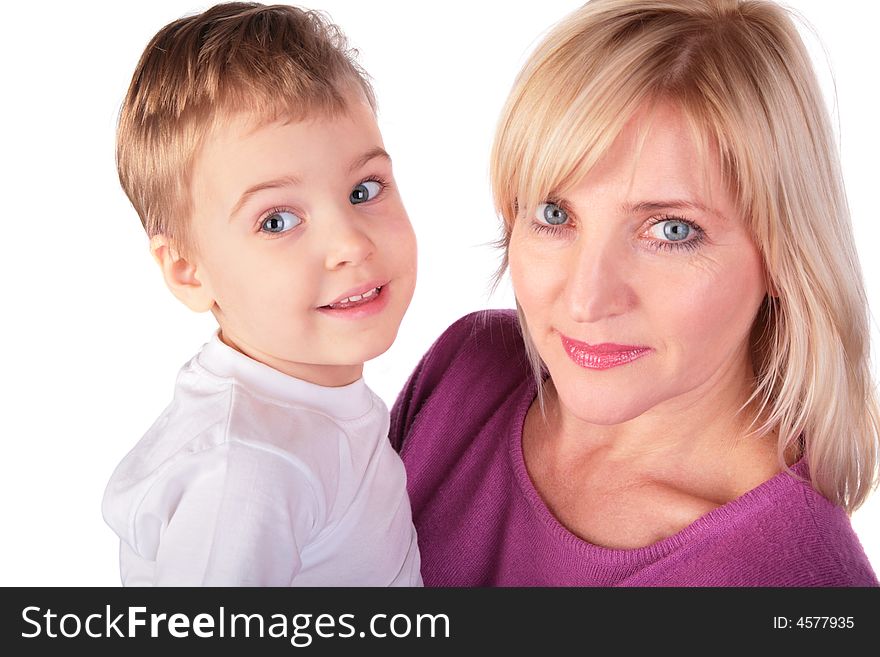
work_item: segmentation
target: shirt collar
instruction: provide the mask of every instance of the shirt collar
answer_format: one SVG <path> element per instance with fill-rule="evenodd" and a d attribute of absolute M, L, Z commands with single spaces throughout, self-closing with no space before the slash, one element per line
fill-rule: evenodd
<path fill-rule="evenodd" d="M 198 364 L 213 375 L 223 378 L 231 378 L 250 390 L 279 401 L 304 405 L 341 420 L 351 420 L 359 418 L 371 410 L 373 403 L 371 392 L 362 377 L 350 384 L 338 387 L 326 387 L 293 377 L 255 360 L 225 344 L 219 337 L 219 332 L 215 332 L 210 341 L 204 345 L 197 357 Z"/>

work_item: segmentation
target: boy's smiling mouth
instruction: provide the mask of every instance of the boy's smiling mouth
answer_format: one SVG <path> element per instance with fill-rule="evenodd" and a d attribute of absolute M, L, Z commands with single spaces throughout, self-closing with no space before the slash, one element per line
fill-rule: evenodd
<path fill-rule="evenodd" d="M 330 308 L 342 307 L 366 300 L 379 292 L 381 288 L 377 287 L 369 290 L 361 295 L 355 295 L 329 305 Z"/>
<path fill-rule="evenodd" d="M 387 286 L 387 282 L 381 283 L 370 283 L 358 287 L 348 291 L 329 304 L 319 306 L 318 309 L 324 311 L 344 311 L 362 307 L 369 304 L 372 304 L 382 298 L 383 289 Z"/>
<path fill-rule="evenodd" d="M 348 307 L 370 301 L 376 295 L 378 295 L 382 288 L 380 286 L 369 290 L 361 295 L 354 295 L 322 307 L 322 308 L 337 309 L 347 308 Z"/>

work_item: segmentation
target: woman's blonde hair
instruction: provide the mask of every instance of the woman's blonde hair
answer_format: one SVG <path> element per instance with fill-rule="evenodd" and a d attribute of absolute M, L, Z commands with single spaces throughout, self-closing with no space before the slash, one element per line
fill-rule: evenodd
<path fill-rule="evenodd" d="M 757 383 L 751 401 L 759 406 L 759 435 L 777 429 L 779 462 L 792 450 L 805 457 L 815 489 L 850 513 L 861 505 L 876 485 L 880 415 L 870 370 L 868 310 L 833 133 L 821 91 L 804 44 L 787 10 L 767 0 L 592 0 L 556 25 L 537 47 L 516 80 L 501 117 L 492 151 L 491 174 L 495 205 L 503 220 L 504 270 L 512 226 L 518 214 L 564 192 L 585 175 L 609 147 L 630 117 L 645 103 L 672 102 L 683 112 L 704 152 L 710 145 L 717 150 L 724 176 L 762 254 L 770 291 L 754 323 L 751 345 Z M 520 311 L 525 341 L 540 386 L 543 368 Z"/>
<path fill-rule="evenodd" d="M 192 200 L 189 185 L 192 164 L 207 134 L 218 121 L 240 112 L 252 115 L 257 125 L 279 119 L 300 120 L 313 115 L 331 116 L 346 110 L 347 91 L 357 89 L 375 111 L 375 97 L 367 75 L 356 62 L 356 52 L 350 49 L 343 33 L 322 14 L 291 6 L 233 2 L 217 4 L 201 13 L 176 20 L 163 27 L 147 45 L 137 65 L 121 110 L 117 132 L 117 168 L 122 186 L 139 215 L 148 235 L 164 234 L 183 252 L 195 249 L 188 231 Z"/>

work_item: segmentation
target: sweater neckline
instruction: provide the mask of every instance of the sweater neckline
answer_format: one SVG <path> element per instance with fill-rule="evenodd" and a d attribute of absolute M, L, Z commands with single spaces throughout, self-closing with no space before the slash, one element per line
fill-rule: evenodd
<path fill-rule="evenodd" d="M 307 407 L 342 421 L 355 420 L 369 413 L 373 407 L 373 397 L 362 376 L 348 385 L 336 387 L 323 386 L 293 377 L 255 360 L 223 343 L 219 336 L 219 332 L 215 332 L 209 342 L 205 344 L 194 360 L 201 369 L 216 377 L 229 380 L 259 395 L 281 403 Z"/>
<path fill-rule="evenodd" d="M 609 548 L 594 544 L 578 536 L 559 521 L 542 500 L 525 466 L 522 444 L 524 424 L 527 412 L 537 397 L 537 386 L 533 380 L 527 378 L 520 386 L 518 404 L 513 415 L 513 423 L 508 432 L 508 449 L 514 474 L 521 491 L 534 512 L 553 536 L 567 546 L 594 560 L 625 567 L 652 562 L 664 557 L 704 536 L 710 536 L 738 517 L 769 505 L 787 490 L 801 484 L 796 477 L 806 480 L 808 473 L 803 457 L 788 469 L 782 471 L 735 499 L 711 510 L 674 534 L 646 546 L 635 548 Z"/>

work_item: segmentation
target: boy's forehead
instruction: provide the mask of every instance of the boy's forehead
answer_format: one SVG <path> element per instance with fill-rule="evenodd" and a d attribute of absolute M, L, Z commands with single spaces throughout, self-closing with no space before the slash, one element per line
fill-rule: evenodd
<path fill-rule="evenodd" d="M 219 113 L 206 133 L 201 145 L 200 154 L 219 148 L 225 148 L 259 140 L 261 133 L 273 127 L 303 126 L 308 129 L 299 133 L 304 140 L 314 136 L 313 128 L 322 126 L 338 129 L 353 126 L 366 137 L 373 134 L 382 139 L 376 116 L 371 106 L 356 99 L 337 109 L 314 108 L 307 110 L 292 108 L 288 111 L 242 111 Z M 338 151 L 344 151 L 346 144 L 340 142 Z"/>
<path fill-rule="evenodd" d="M 233 112 L 220 115 L 207 133 L 191 164 L 191 181 L 196 203 L 210 195 L 244 189 L 276 179 L 299 179 L 312 178 L 312 172 L 341 173 L 345 173 L 378 155 L 387 158 L 375 114 L 367 102 L 348 102 L 342 112 L 312 112 L 304 115 L 257 112 Z"/>
<path fill-rule="evenodd" d="M 231 129 L 240 131 L 242 137 L 246 137 L 269 125 L 276 124 L 285 125 L 295 123 L 305 123 L 357 117 L 362 120 L 368 116 L 375 121 L 375 110 L 361 89 L 352 86 L 348 86 L 339 90 L 338 102 L 312 100 L 299 98 L 252 98 L 245 107 L 239 106 L 220 107 L 216 111 L 208 133 Z"/>

